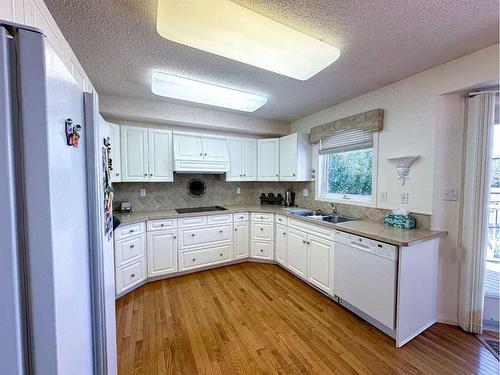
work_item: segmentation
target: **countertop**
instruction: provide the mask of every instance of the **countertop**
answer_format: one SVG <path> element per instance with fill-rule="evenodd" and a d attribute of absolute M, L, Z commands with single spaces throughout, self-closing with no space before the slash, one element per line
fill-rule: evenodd
<path fill-rule="evenodd" d="M 310 218 L 304 217 L 285 211 L 283 206 L 265 206 L 255 205 L 253 206 L 226 206 L 227 210 L 182 214 L 177 213 L 175 210 L 166 210 L 135 212 L 127 214 L 119 213 L 113 214 L 119 219 L 122 224 L 126 224 L 148 220 L 161 219 L 171 219 L 187 217 L 227 214 L 242 212 L 253 212 L 278 214 L 318 225 L 369 238 L 398 246 L 409 246 L 416 243 L 433 239 L 447 235 L 446 231 L 416 229 L 408 230 L 390 227 L 386 226 L 382 223 L 368 220 L 358 220 L 336 224 Z"/>

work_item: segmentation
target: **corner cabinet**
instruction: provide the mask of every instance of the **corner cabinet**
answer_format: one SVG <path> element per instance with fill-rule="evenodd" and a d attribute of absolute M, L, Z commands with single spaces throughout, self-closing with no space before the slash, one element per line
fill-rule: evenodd
<path fill-rule="evenodd" d="M 271 139 L 258 139 L 258 181 L 279 181 L 280 176 L 279 172 L 280 162 L 280 138 L 275 138 Z"/>
<path fill-rule="evenodd" d="M 121 142 L 122 176 L 122 181 L 127 182 L 173 182 L 172 154 L 172 131 L 161 129 L 122 126 L 120 134 Z"/>
<path fill-rule="evenodd" d="M 227 144 L 229 153 L 230 169 L 226 174 L 226 181 L 257 181 L 257 157 L 258 151 L 256 139 L 238 138 L 227 138 Z"/>
<path fill-rule="evenodd" d="M 176 133 L 173 136 L 174 166 L 174 171 L 185 172 L 200 172 L 223 173 L 229 171 L 229 157 L 227 145 L 225 137 L 219 137 L 206 135 L 183 133 Z"/>
<path fill-rule="evenodd" d="M 294 133 L 287 136 L 281 137 L 279 140 L 279 177 L 280 181 L 310 181 L 312 177 L 311 159 L 312 155 L 312 148 L 310 143 L 308 134 L 300 133 Z"/>

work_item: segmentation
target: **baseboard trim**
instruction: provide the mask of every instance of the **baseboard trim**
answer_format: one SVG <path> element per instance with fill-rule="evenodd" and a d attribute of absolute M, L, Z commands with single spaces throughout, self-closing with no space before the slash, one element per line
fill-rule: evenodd
<path fill-rule="evenodd" d="M 458 325 L 458 319 L 457 315 L 450 314 L 446 314 L 438 313 L 437 316 L 437 322 L 440 323 L 451 325 Z"/>

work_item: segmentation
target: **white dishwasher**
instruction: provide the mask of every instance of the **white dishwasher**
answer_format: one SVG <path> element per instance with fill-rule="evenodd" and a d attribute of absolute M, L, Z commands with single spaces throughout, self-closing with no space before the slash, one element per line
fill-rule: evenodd
<path fill-rule="evenodd" d="M 391 330 L 395 328 L 397 269 L 398 247 L 347 233 L 336 231 L 335 236 L 334 261 L 334 284 L 335 294 L 342 300 L 346 302 Z"/>

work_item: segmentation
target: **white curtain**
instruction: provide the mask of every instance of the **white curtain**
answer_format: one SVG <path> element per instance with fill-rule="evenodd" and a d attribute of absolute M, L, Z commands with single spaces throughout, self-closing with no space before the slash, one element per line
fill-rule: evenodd
<path fill-rule="evenodd" d="M 495 94 L 485 93 L 468 98 L 467 107 L 467 119 L 465 139 L 465 164 L 463 194 L 463 207 L 461 237 L 461 246 L 464 251 L 464 258 L 461 263 L 460 278 L 459 324 L 464 330 L 475 333 L 482 333 L 483 305 L 484 300 L 483 291 L 484 276 L 486 261 L 486 249 L 488 238 L 488 205 L 490 189 L 490 176 L 493 139 L 493 128 L 495 104 Z"/>

